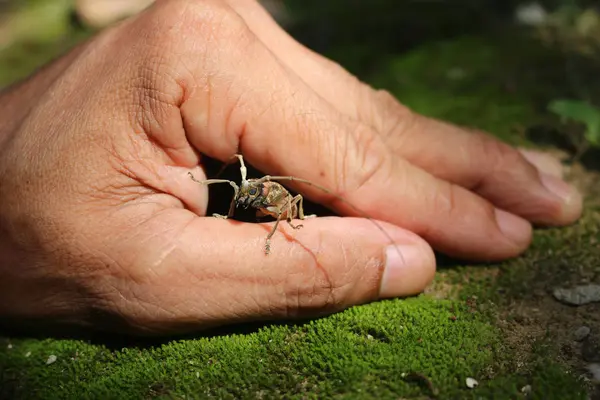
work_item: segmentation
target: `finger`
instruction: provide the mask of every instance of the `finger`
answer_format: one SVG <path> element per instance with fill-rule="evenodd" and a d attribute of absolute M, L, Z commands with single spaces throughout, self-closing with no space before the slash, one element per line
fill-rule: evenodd
<path fill-rule="evenodd" d="M 527 149 L 519 149 L 520 152 L 527 161 L 537 168 L 539 172 L 558 178 L 562 179 L 564 174 L 564 170 L 562 165 L 559 159 L 550 154 L 545 152 Z"/>
<path fill-rule="evenodd" d="M 144 224 L 142 232 L 162 232 L 169 226 L 168 235 L 146 235 L 148 240 L 137 240 L 144 246 L 137 251 L 127 250 L 139 257 L 135 263 L 141 268 L 130 270 L 128 279 L 121 292 L 125 294 L 134 291 L 137 303 L 154 305 L 151 316 L 135 315 L 150 325 L 159 320 L 154 329 L 162 332 L 166 329 L 176 331 L 202 328 L 245 321 L 315 316 L 338 311 L 350 306 L 385 298 L 406 296 L 420 293 L 432 281 L 435 271 L 435 258 L 430 247 L 416 235 L 385 223 L 380 224 L 393 239 L 394 244 L 369 220 L 349 218 L 319 218 L 302 221 L 303 228 L 296 230 L 283 223 L 273 237 L 269 256 L 264 253 L 265 238 L 273 224 L 253 224 L 196 216 L 186 210 L 170 210 Z"/>
<path fill-rule="evenodd" d="M 241 45 L 234 51 L 221 51 L 217 63 L 210 64 L 214 60 L 196 56 L 182 61 L 199 77 L 210 76 L 210 82 L 187 87 L 187 97 L 181 106 L 185 129 L 191 143 L 213 158 L 228 160 L 240 150 L 254 166 L 272 174 L 298 176 L 332 189 L 346 201 L 315 189 L 303 187 L 302 191 L 312 198 L 346 214 L 357 214 L 346 204 L 351 203 L 373 217 L 394 223 L 421 235 L 438 249 L 460 257 L 495 259 L 513 256 L 524 250 L 529 244 L 531 229 L 527 222 L 496 209 L 489 203 L 463 189 L 439 180 L 389 153 L 386 145 L 373 130 L 347 118 L 332 107 L 280 63 L 244 25 L 239 25 L 225 36 L 225 41 L 235 35 Z M 227 29 L 232 29 L 240 21 L 231 21 Z M 214 44 L 223 49 L 227 48 L 226 42 Z M 244 65 L 244 73 L 240 74 L 239 67 Z M 178 82 L 185 82 L 184 75 Z M 200 66 L 198 58 L 204 61 Z"/>
<path fill-rule="evenodd" d="M 491 138 L 473 134 L 456 127 L 413 114 L 384 92 L 377 94 L 361 85 L 346 71 L 302 46 L 285 33 L 258 3 L 245 0 L 229 0 L 230 3 L 245 20 L 254 32 L 288 67 L 294 71 L 311 87 L 340 111 L 371 125 L 375 129 L 382 133 L 395 152 L 437 177 L 472 190 L 489 200 L 496 206 L 517 214 L 533 222 L 549 225 L 561 225 L 571 223 L 580 217 L 582 210 L 582 200 L 576 190 L 562 181 L 557 166 L 547 159 L 529 152 L 520 157 L 515 150 Z M 540 168 L 541 174 L 536 173 L 527 161 Z"/>
<path fill-rule="evenodd" d="M 582 198 L 576 189 L 555 176 L 555 172 L 541 173 L 517 150 L 489 136 L 477 132 L 473 132 L 442 122 L 414 114 L 408 116 L 395 129 L 391 130 L 386 141 L 392 146 L 396 153 L 400 153 L 413 164 L 426 170 L 435 176 L 466 188 L 486 198 L 496 206 L 523 217 L 532 222 L 547 225 L 562 225 L 571 223 L 580 217 L 582 210 Z M 396 100 L 390 100 L 389 109 L 397 108 L 397 112 L 405 112 L 393 104 Z"/>

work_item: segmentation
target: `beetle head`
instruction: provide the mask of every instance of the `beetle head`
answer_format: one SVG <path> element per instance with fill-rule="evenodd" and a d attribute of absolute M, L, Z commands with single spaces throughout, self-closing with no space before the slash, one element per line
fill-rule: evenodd
<path fill-rule="evenodd" d="M 263 190 L 263 184 L 261 183 L 249 181 L 246 180 L 242 182 L 236 202 L 236 206 L 241 206 L 247 209 L 248 207 L 259 208 L 261 207 L 264 199 Z"/>

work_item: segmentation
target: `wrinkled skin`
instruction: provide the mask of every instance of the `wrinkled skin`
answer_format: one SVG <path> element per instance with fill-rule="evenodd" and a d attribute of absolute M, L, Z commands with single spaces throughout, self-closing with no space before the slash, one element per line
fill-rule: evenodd
<path fill-rule="evenodd" d="M 522 153 L 491 138 L 414 114 L 385 92 L 374 91 L 331 62 L 307 50 L 285 34 L 253 0 L 163 0 L 138 15 L 107 30 L 0 96 L 0 321 L 15 326 L 34 328 L 55 323 L 142 334 L 181 332 L 243 321 L 319 315 L 374 300 L 420 293 L 432 279 L 436 268 L 432 248 L 456 256 L 477 260 L 499 260 L 518 255 L 529 246 L 532 224 L 561 225 L 573 222 L 581 213 L 581 197 L 560 179 L 558 163 L 538 153 Z M 283 224 L 273 238 L 271 255 L 265 256 L 262 243 L 272 224 L 254 224 L 204 217 L 209 189 L 190 181 L 188 172 L 203 180 L 202 154 L 224 161 L 240 150 L 248 163 L 271 175 L 295 175 L 330 188 L 376 219 L 394 240 L 396 247 L 367 219 L 349 217 L 308 219 L 298 232 Z M 352 215 L 351 208 L 313 188 L 297 185 L 300 193 L 345 215 Z"/>

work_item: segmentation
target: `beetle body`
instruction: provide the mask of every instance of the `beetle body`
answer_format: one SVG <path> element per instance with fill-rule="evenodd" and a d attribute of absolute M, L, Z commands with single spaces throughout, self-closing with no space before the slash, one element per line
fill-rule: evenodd
<path fill-rule="evenodd" d="M 243 207 L 246 209 L 250 207 L 257 210 L 256 215 L 258 217 L 271 216 L 277 219 L 278 218 L 292 219 L 298 217 L 298 208 L 297 204 L 287 204 L 293 201 L 293 198 L 288 191 L 281 184 L 271 181 L 262 181 L 258 179 L 250 179 L 242 183 L 239 193 L 235 201 L 237 206 Z"/>

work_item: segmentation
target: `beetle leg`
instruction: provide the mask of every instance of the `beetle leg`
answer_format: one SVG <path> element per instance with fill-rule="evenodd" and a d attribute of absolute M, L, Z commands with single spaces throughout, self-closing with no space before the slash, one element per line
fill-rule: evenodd
<path fill-rule="evenodd" d="M 292 225 L 292 219 L 297 216 L 295 215 L 299 212 L 301 212 L 303 216 L 302 204 L 303 198 L 299 193 L 287 203 L 287 221 L 290 226 L 294 229 L 299 229 L 304 226 L 302 224 L 296 225 Z M 299 219 L 304 219 L 303 217 Z"/>
<path fill-rule="evenodd" d="M 284 212 L 279 212 L 277 219 L 273 228 L 269 234 L 267 235 L 265 245 L 265 253 L 267 256 L 270 252 L 270 242 L 271 238 L 274 234 L 282 217 L 283 213 Z"/>
<path fill-rule="evenodd" d="M 196 179 L 190 171 L 188 174 L 194 182 L 204 185 L 208 185 L 218 183 L 228 183 L 234 190 L 234 196 L 232 199 L 227 217 L 217 214 L 213 214 L 214 217 L 225 219 L 233 217 L 234 212 L 235 208 L 235 204 L 239 194 L 239 186 L 234 182 L 230 180 L 219 179 L 215 179 L 205 180 L 201 181 Z"/>
<path fill-rule="evenodd" d="M 304 214 L 303 203 L 303 197 L 300 195 L 299 195 L 295 197 L 300 197 L 298 201 L 297 200 L 298 206 L 298 218 L 302 220 L 310 218 L 315 218 L 316 216 L 315 214 L 307 215 Z"/>

